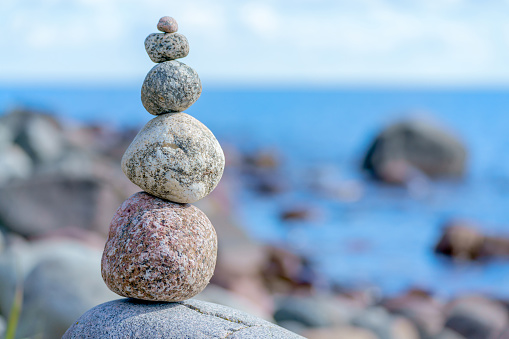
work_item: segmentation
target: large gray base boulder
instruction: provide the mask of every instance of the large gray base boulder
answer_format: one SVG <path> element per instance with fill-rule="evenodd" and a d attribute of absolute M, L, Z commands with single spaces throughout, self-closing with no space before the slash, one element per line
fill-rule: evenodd
<path fill-rule="evenodd" d="M 219 305 L 196 300 L 173 303 L 153 302 L 130 299 L 119 299 L 96 306 L 83 315 L 68 329 L 63 338 L 155 338 L 254 338 L 303 338 L 298 335 L 268 322 L 234 309 Z"/>

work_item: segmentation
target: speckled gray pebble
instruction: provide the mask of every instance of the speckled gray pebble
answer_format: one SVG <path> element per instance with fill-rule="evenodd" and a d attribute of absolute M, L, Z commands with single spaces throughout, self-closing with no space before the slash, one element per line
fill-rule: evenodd
<path fill-rule="evenodd" d="M 157 25 L 157 29 L 160 31 L 168 33 L 173 33 L 178 31 L 178 26 L 177 22 L 174 18 L 167 16 L 163 16 L 159 21 Z"/>
<path fill-rule="evenodd" d="M 145 39 L 145 48 L 151 60 L 156 63 L 173 60 L 186 57 L 189 52 L 189 43 L 184 35 L 177 33 L 152 33 Z"/>
<path fill-rule="evenodd" d="M 119 299 L 96 306 L 85 313 L 64 334 L 63 339 L 78 338 L 108 338 L 112 339 L 129 338 L 147 339 L 158 338 L 228 338 L 249 339 L 254 338 L 298 339 L 303 337 L 273 324 L 250 315 L 228 307 L 196 300 L 192 300 L 176 303 L 153 303 L 130 299 Z"/>
<path fill-rule="evenodd" d="M 160 63 L 153 67 L 147 75 L 143 83 L 141 91 L 141 98 L 143 105 L 148 112 L 155 115 L 172 112 L 181 112 L 187 109 L 200 97 L 202 89 L 201 82 L 196 71 L 185 64 L 175 60 Z"/>
<path fill-rule="evenodd" d="M 220 181 L 224 169 L 225 159 L 220 144 L 209 129 L 196 119 L 185 113 L 162 114 L 149 121 L 136 137 L 123 155 L 121 166 L 124 173 L 132 182 L 147 192 L 163 199 L 181 203 L 192 203 L 208 195 Z"/>

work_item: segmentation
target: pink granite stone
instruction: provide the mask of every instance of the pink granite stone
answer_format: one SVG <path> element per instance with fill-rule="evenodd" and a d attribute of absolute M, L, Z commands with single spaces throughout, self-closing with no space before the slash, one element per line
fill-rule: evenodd
<path fill-rule="evenodd" d="M 180 301 L 194 297 L 205 288 L 213 274 L 217 255 L 217 237 L 214 228 L 204 213 L 190 204 L 178 204 L 155 197 L 144 192 L 138 192 L 125 201 L 117 211 L 111 223 L 108 239 L 103 253 L 101 269 L 103 278 L 107 286 L 114 292 L 122 296 L 155 301 Z"/>
<path fill-rule="evenodd" d="M 160 19 L 157 25 L 157 29 L 160 31 L 167 33 L 174 33 L 178 31 L 178 26 L 177 22 L 174 18 L 167 16 L 165 16 Z"/>

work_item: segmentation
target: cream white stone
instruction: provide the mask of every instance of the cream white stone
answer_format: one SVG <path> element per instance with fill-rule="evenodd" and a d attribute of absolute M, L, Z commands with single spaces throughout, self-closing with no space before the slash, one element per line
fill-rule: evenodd
<path fill-rule="evenodd" d="M 179 203 L 191 203 L 201 199 L 207 195 L 216 187 L 220 180 L 224 169 L 225 161 L 224 155 L 220 145 L 215 137 L 209 129 L 196 119 L 185 113 L 169 113 L 160 115 L 149 121 L 136 137 L 123 155 L 121 166 L 124 173 L 131 181 L 145 191 L 160 198 Z"/>

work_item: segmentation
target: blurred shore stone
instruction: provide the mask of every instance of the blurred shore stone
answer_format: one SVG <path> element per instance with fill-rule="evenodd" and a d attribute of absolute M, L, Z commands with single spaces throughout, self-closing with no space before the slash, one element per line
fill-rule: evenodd
<path fill-rule="evenodd" d="M 0 117 L 0 131 L 6 128 L 9 132 L 4 134 L 0 139 L 0 152 L 6 148 L 6 143 L 15 144 L 21 147 L 35 164 L 37 166 L 41 164 L 50 163 L 60 158 L 65 151 L 67 145 L 63 137 L 62 128 L 58 121 L 51 115 L 35 111 L 22 109 L 18 109 L 10 112 Z"/>
<path fill-rule="evenodd" d="M 30 156 L 36 163 L 47 163 L 55 161 L 63 154 L 65 145 L 62 136 L 61 129 L 51 120 L 42 115 L 36 115 L 25 122 L 25 124 L 16 137 L 15 142 L 21 146 Z"/>
<path fill-rule="evenodd" d="M 303 331 L 302 335 L 309 339 L 378 339 L 378 337 L 372 332 L 368 330 L 360 328 L 349 326 L 339 326 L 341 327 L 319 328 L 310 329 Z"/>
<path fill-rule="evenodd" d="M 90 310 L 80 317 L 66 332 L 62 339 L 90 337 L 95 338 L 166 338 L 242 338 L 246 339 L 265 338 L 302 338 L 301 336 L 258 318 L 228 307 L 196 300 L 191 300 L 175 303 L 164 303 L 150 302 L 133 299 L 119 299 L 99 305 Z"/>
<path fill-rule="evenodd" d="M 469 339 L 482 339 L 491 338 L 502 331 L 508 325 L 509 317 L 507 309 L 502 303 L 479 296 L 469 296 L 460 298 L 453 301 L 448 305 L 448 315 L 445 327 L 451 329 Z"/>
<path fill-rule="evenodd" d="M 0 185 L 5 184 L 15 179 L 25 179 L 29 178 L 32 173 L 33 167 L 32 161 L 26 152 L 22 148 L 17 145 L 11 145 L 0 152 Z"/>
<path fill-rule="evenodd" d="M 0 316 L 0 338 L 5 338 L 5 336 L 7 328 L 7 323 L 4 317 Z"/>
<path fill-rule="evenodd" d="M 391 315 L 384 309 L 380 307 L 372 307 L 365 310 L 359 314 L 352 320 L 351 324 L 355 326 L 371 330 L 377 335 L 379 339 L 419 339 L 420 337 L 417 330 L 411 322 L 405 318 Z"/>
<path fill-rule="evenodd" d="M 239 310 L 253 315 L 259 318 L 272 322 L 275 322 L 271 313 L 266 312 L 260 307 L 244 296 L 231 291 L 214 284 L 209 284 L 204 290 L 195 297 L 195 299 L 207 302 L 219 304 Z"/>
<path fill-rule="evenodd" d="M 433 337 L 423 337 L 423 339 L 466 339 L 465 337 L 454 331 L 449 329 L 445 328 L 437 335 Z M 495 338 L 498 339 L 506 339 L 504 338 Z"/>
<path fill-rule="evenodd" d="M 39 241 L 35 242 L 17 242 L 6 249 L 0 257 L 0 313 L 4 316 L 8 316 L 12 304 L 16 287 L 24 279 L 24 297 L 21 315 L 17 332 L 18 338 L 35 337 L 43 339 L 59 338 L 78 316 L 90 308 L 100 303 L 114 299 L 118 297 L 105 286 L 100 274 L 100 263 L 101 251 L 90 248 L 74 241 Z"/>
<path fill-rule="evenodd" d="M 210 282 L 245 298 L 255 306 L 258 310 L 257 314 L 272 314 L 274 310 L 274 302 L 263 282 L 263 268 L 266 263 L 266 255 L 263 245 L 250 238 L 242 227 L 233 217 L 232 209 L 235 203 L 231 194 L 231 190 L 226 189 L 231 183 L 232 178 L 227 176 L 215 190 L 205 199 L 200 200 L 196 204 L 207 216 L 215 227 L 218 237 L 218 257 L 215 272 Z"/>
<path fill-rule="evenodd" d="M 413 170 L 414 168 L 430 177 L 461 177 L 465 171 L 465 167 L 467 156 L 467 151 L 463 143 L 448 131 L 423 120 L 409 120 L 391 125 L 380 133 L 375 139 L 367 151 L 361 168 L 368 171 L 377 179 L 396 184 L 402 184 L 412 180 Z"/>
<path fill-rule="evenodd" d="M 423 291 L 415 290 L 411 290 L 405 294 L 385 300 L 382 304 L 387 310 L 394 314 L 402 315 L 412 321 L 416 326 L 422 339 L 433 338 L 441 332 L 444 326 L 445 320 L 444 306 L 445 305 Z"/>
<path fill-rule="evenodd" d="M 277 308 L 274 317 L 277 323 L 283 326 L 288 323 L 297 323 L 306 328 L 325 327 L 330 327 L 348 324 L 362 310 L 350 304 L 343 304 L 338 300 L 331 296 L 288 296 L 282 297 L 277 300 Z"/>
<path fill-rule="evenodd" d="M 11 146 L 14 140 L 14 133 L 10 129 L 5 123 L 1 123 L 1 118 L 0 121 L 0 152 L 2 152 L 6 149 Z"/>
<path fill-rule="evenodd" d="M 122 201 L 122 196 L 117 195 L 109 182 L 92 178 L 86 179 L 78 179 L 64 178 L 57 176 L 33 177 L 29 179 L 8 184 L 0 187 L 0 218 L 5 228 L 27 237 L 40 236 L 47 232 L 66 227 L 76 227 L 96 231 L 102 234 L 107 234 L 110 221 L 114 211 Z"/>
<path fill-rule="evenodd" d="M 94 248 L 98 250 L 103 250 L 107 239 L 106 236 L 101 236 L 99 233 L 81 228 L 75 227 L 67 227 L 65 228 L 57 229 L 53 231 L 46 232 L 41 236 L 32 238 L 31 241 L 76 241 L 80 243 L 89 247 Z"/>

